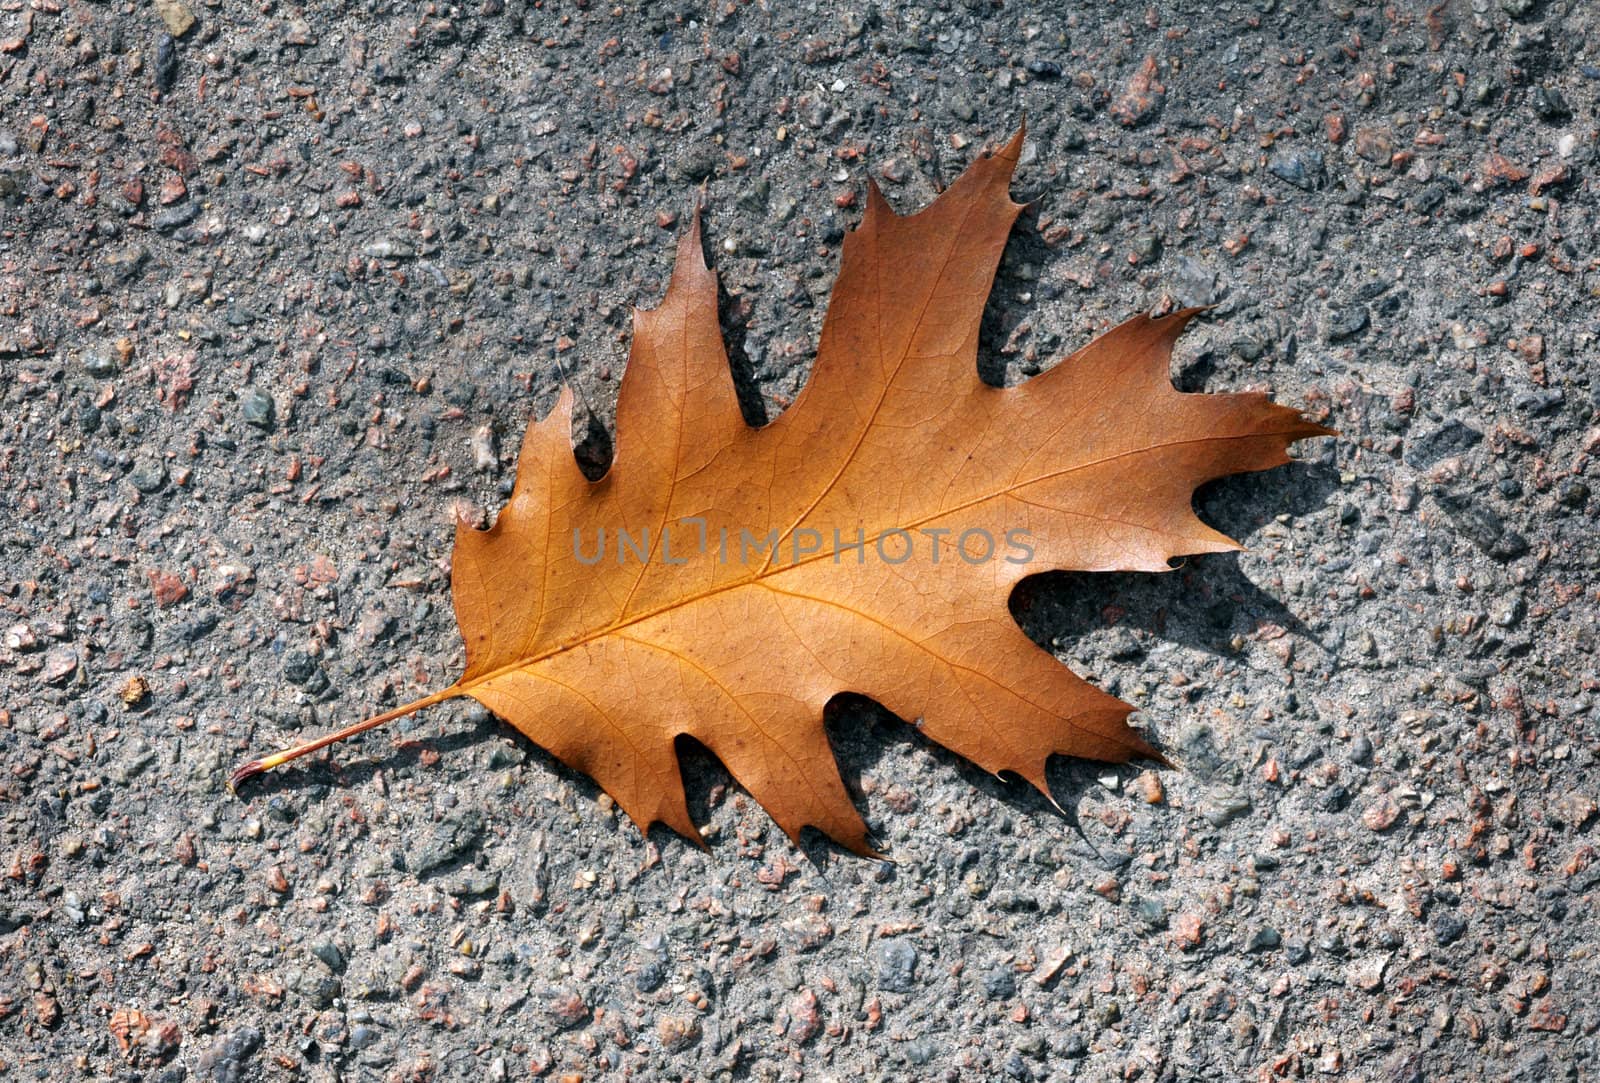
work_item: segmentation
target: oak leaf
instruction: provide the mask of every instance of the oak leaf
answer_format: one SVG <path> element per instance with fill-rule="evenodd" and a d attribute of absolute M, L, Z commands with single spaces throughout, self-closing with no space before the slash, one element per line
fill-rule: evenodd
<path fill-rule="evenodd" d="M 351 728 L 348 734 L 452 696 L 470 695 L 562 761 L 592 776 L 643 830 L 658 821 L 694 840 L 674 743 L 685 734 L 707 746 L 792 838 L 810 824 L 856 852 L 870 852 L 865 827 L 841 780 L 822 722 L 824 705 L 838 692 L 862 693 L 917 724 L 924 735 L 992 772 L 1015 772 L 1047 793 L 1046 763 L 1055 753 L 1115 762 L 1158 755 L 1125 721 L 1133 708 L 1081 680 L 1022 633 L 1008 609 L 1009 592 L 1025 576 L 1052 569 L 1165 571 L 1174 556 L 1240 548 L 1192 513 L 1195 487 L 1222 475 L 1285 464 L 1290 442 L 1329 432 L 1261 394 L 1182 394 L 1169 382 L 1171 347 L 1195 311 L 1125 321 L 1035 378 L 1006 389 L 982 383 L 975 368 L 980 319 L 1007 236 L 1021 207 L 1009 198 L 1009 182 L 1023 135 L 975 163 L 924 211 L 900 217 L 871 186 L 863 221 L 847 236 L 810 383 L 789 410 L 759 429 L 743 420 L 718 325 L 716 278 L 703 262 L 698 223 L 686 233 L 661 307 L 636 312 L 632 348 L 618 398 L 614 463 L 600 481 L 587 480 L 572 455 L 572 392 L 526 431 L 513 495 L 487 531 L 458 522 L 451 586 L 468 662 L 452 687 Z M 340 736 L 243 766 L 236 780 Z"/>

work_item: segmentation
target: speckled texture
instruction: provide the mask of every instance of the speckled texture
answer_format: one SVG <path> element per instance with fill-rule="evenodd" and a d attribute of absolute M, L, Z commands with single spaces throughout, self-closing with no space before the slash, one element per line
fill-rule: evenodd
<path fill-rule="evenodd" d="M 1600 27 L 1591 4 L 1457 0 L 1438 5 L 1191 4 L 1061 14 L 1062 5 L 592 5 L 315 8 L 26 0 L 0 6 L 0 984 L 0 1062 L 15 1079 L 1146 1079 L 1582 1079 L 1596 1074 L 1596 732 L 1596 132 Z M 858 701 L 829 719 L 840 761 L 893 864 L 791 845 L 705 754 L 687 749 L 692 807 L 711 848 L 635 832 L 594 788 L 465 703 L 439 707 L 228 796 L 223 779 L 236 762 L 440 686 L 460 671 L 447 579 L 452 516 L 502 500 L 522 427 L 572 379 L 588 408 L 584 457 L 602 462 L 632 306 L 660 296 L 677 232 L 697 199 L 725 291 L 724 324 L 752 418 L 779 411 L 802 385 L 839 251 L 870 171 L 898 209 L 917 207 L 1026 114 L 1030 136 L 1015 190 L 1035 203 L 1013 236 L 984 326 L 985 376 L 1020 380 L 1130 312 L 1215 301 L 1180 349 L 1173 376 L 1184 389 L 1267 388 L 1345 433 L 1304 447 L 1295 466 L 1210 487 L 1199 506 L 1251 551 L 1191 560 L 1169 576 L 1046 576 L 1017 594 L 1019 620 L 1077 670 L 1142 707 L 1139 723 L 1182 769 L 1056 767 L 1057 810 L 1020 784 L 989 778 Z"/>

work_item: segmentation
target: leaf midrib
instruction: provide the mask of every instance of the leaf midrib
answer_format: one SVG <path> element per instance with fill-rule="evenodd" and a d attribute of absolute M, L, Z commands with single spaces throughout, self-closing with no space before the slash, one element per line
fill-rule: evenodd
<path fill-rule="evenodd" d="M 632 617 L 617 620 L 602 628 L 586 633 L 543 652 L 522 657 L 470 680 L 462 679 L 452 687 L 459 694 L 470 694 L 471 690 L 510 673 L 530 668 L 550 658 L 579 646 L 602 639 L 671 611 L 692 606 L 718 595 L 760 584 L 830 557 L 828 553 L 821 553 L 775 568 L 765 564 L 756 574 L 667 603 Z M 952 515 L 1006 496 L 1039 483 L 1122 459 L 1176 447 L 1201 443 L 1294 436 L 1298 429 L 1277 430 L 1197 437 L 1167 441 L 1124 451 L 1042 474 L 1027 481 L 981 495 L 963 503 L 902 524 L 898 529 L 913 530 L 946 516 Z M 802 525 L 799 521 L 779 538 L 779 544 Z"/>

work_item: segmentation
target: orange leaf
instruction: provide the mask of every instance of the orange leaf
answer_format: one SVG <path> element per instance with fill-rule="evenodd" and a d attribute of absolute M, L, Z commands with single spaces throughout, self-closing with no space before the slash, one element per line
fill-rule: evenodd
<path fill-rule="evenodd" d="M 1019 387 L 986 386 L 975 369 L 980 317 L 1018 206 L 1008 187 L 1023 141 L 1020 131 L 999 153 L 982 158 L 924 211 L 902 218 L 870 186 L 865 217 L 846 242 L 811 381 L 792 409 L 760 429 L 743 421 L 718 326 L 716 279 L 702 259 L 698 223 L 684 236 L 662 306 L 636 315 L 632 350 L 619 395 L 615 462 L 601 481 L 587 481 L 571 453 L 572 393 L 526 432 L 513 496 L 488 531 L 458 523 L 451 589 L 468 656 L 465 674 L 451 688 L 361 724 L 349 733 L 457 694 L 472 696 L 567 764 L 592 776 L 642 829 L 660 821 L 694 840 L 673 741 L 686 734 L 707 745 L 792 838 L 809 823 L 855 851 L 869 853 L 865 827 L 843 785 L 822 724 L 823 705 L 838 692 L 861 692 L 918 725 L 926 736 L 993 772 L 1013 771 L 1045 791 L 1047 759 L 1060 753 L 1114 762 L 1157 753 L 1125 723 L 1131 707 L 1083 682 L 1025 636 L 1007 610 L 1010 591 L 1025 576 L 1052 569 L 1166 571 L 1173 556 L 1239 548 L 1193 515 L 1192 491 L 1211 478 L 1284 464 L 1290 442 L 1329 432 L 1259 394 L 1179 394 L 1169 382 L 1170 350 L 1194 310 L 1158 320 L 1136 316 Z M 236 778 L 282 762 L 288 754 L 247 765 Z"/>

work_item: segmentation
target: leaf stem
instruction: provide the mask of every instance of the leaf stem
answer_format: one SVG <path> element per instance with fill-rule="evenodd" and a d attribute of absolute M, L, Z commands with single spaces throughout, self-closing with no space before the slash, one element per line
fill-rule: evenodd
<path fill-rule="evenodd" d="M 249 760 L 234 770 L 228 781 L 229 792 L 236 791 L 238 785 L 256 775 L 275 768 L 302 756 L 461 694 L 461 687 L 457 684 L 419 699 L 366 719 L 340 730 L 294 746 L 269 756 Z"/>

